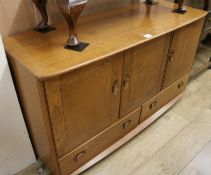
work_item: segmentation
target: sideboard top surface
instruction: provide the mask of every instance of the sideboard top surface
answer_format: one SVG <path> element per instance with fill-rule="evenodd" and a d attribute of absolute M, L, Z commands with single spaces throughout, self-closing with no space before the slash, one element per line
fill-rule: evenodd
<path fill-rule="evenodd" d="M 147 7 L 142 3 L 125 6 L 118 9 L 97 13 L 80 18 L 78 26 L 78 33 L 80 41 L 91 43 L 83 52 L 78 52 L 64 49 L 64 44 L 68 36 L 68 28 L 64 22 L 59 23 L 54 26 L 58 29 L 54 31 L 46 34 L 38 33 L 32 30 L 28 32 L 9 37 L 4 40 L 5 47 L 10 59 L 14 59 L 24 66 L 26 68 L 36 77 L 41 80 L 44 80 L 63 73 L 71 71 L 83 66 L 102 59 L 157 37 L 181 27 L 206 16 L 207 13 L 204 11 L 187 7 L 188 12 L 182 15 L 170 12 L 174 9 L 175 4 L 164 0 L 160 0 L 158 5 L 151 7 L 151 12 L 147 14 Z M 153 36 L 149 38 L 145 37 L 146 33 Z"/>

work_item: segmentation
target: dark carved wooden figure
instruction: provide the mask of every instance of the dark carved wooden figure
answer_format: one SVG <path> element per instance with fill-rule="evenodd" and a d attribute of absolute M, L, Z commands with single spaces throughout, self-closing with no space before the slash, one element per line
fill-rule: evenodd
<path fill-rule="evenodd" d="M 174 10 L 173 11 L 173 12 L 183 14 L 188 11 L 186 9 L 184 6 L 184 1 L 186 0 L 177 0 L 178 6 L 178 8 Z"/>
<path fill-rule="evenodd" d="M 79 51 L 81 51 L 87 47 L 88 45 L 87 43 L 83 43 L 79 41 L 77 34 L 77 30 L 76 27 L 77 21 L 85 6 L 86 6 L 87 0 L 57 0 L 57 5 L 58 3 L 59 8 L 63 15 L 68 25 L 69 29 L 69 37 L 66 43 L 66 44 L 65 48 L 74 50 Z"/>
<path fill-rule="evenodd" d="M 151 10 L 151 6 L 146 3 L 146 17 L 150 16 L 148 17 L 150 17 Z"/>
<path fill-rule="evenodd" d="M 158 3 L 158 1 L 154 0 L 145 0 L 144 4 L 145 3 L 151 5 L 159 4 Z"/>
<path fill-rule="evenodd" d="M 54 30 L 55 28 L 52 27 L 48 25 L 48 15 L 46 7 L 47 0 L 33 0 L 34 3 L 36 7 L 40 13 L 42 18 L 40 22 L 38 24 L 36 29 L 35 30 L 39 32 L 44 33 Z"/>

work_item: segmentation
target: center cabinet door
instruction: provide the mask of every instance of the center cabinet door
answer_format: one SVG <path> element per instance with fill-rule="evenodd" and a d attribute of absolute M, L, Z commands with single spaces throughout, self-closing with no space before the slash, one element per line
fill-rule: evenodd
<path fill-rule="evenodd" d="M 71 151 L 75 148 L 84 143 L 98 134 L 112 124 L 119 120 L 120 91 L 121 85 L 123 61 L 124 59 L 123 54 L 118 54 L 100 62 L 85 67 L 57 78 L 49 81 L 45 84 L 49 108 L 50 112 L 50 116 L 54 137 L 59 158 L 60 157 Z"/>
<path fill-rule="evenodd" d="M 143 103 L 155 95 L 159 92 L 161 87 L 163 75 L 168 51 L 170 39 L 170 34 L 166 35 L 158 38 L 144 44 L 138 46 L 127 51 L 125 57 L 123 75 L 122 91 L 121 104 L 121 117 L 123 117 L 134 109 L 141 106 Z"/>

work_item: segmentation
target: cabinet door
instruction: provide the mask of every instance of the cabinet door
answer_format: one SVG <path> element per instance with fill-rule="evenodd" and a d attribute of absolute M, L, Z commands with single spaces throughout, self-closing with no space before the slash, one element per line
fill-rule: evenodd
<path fill-rule="evenodd" d="M 137 107 L 141 106 L 143 103 L 155 95 L 160 91 L 164 70 L 170 39 L 170 34 L 163 36 L 133 48 L 127 51 L 125 55 L 124 67 L 123 76 L 122 90 L 121 107 L 121 117 L 127 114 Z"/>
<path fill-rule="evenodd" d="M 72 150 L 95 136 L 112 124 L 116 122 L 119 118 L 120 89 L 121 83 L 123 62 L 124 58 L 122 53 L 118 55 L 113 56 L 105 60 L 83 68 L 74 72 L 67 74 L 55 79 L 46 82 L 47 97 L 50 111 L 50 117 L 57 150 L 59 157 Z"/>
<path fill-rule="evenodd" d="M 174 32 L 171 45 L 171 48 L 168 55 L 167 67 L 163 88 L 165 88 L 183 76 L 190 72 L 194 58 L 198 44 L 199 39 L 201 32 L 204 20 L 203 18 L 203 20 L 197 21 Z"/>

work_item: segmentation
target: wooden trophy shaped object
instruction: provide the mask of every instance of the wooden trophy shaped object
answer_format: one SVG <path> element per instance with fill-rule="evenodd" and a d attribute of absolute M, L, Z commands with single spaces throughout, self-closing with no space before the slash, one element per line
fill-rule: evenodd
<path fill-rule="evenodd" d="M 145 0 L 144 3 L 151 5 L 159 4 L 158 3 L 158 1 L 154 0 Z"/>
<path fill-rule="evenodd" d="M 90 44 L 86 43 L 80 42 L 78 38 L 77 33 L 76 25 L 79 17 L 87 3 L 87 0 L 57 0 L 57 5 L 58 3 L 59 8 L 63 15 L 68 25 L 69 29 L 69 37 L 66 43 L 65 48 L 81 52 L 82 51 Z"/>
<path fill-rule="evenodd" d="M 46 7 L 47 1 L 48 0 L 33 0 L 34 3 L 36 7 L 40 13 L 42 19 L 41 20 L 38 24 L 36 28 L 34 29 L 37 31 L 41 33 L 45 33 L 49 32 L 53 30 L 54 30 L 56 29 L 48 25 L 48 15 Z"/>
<path fill-rule="evenodd" d="M 184 2 L 186 0 L 177 0 L 178 8 L 173 10 L 174 14 L 175 13 L 183 14 L 187 12 L 186 7 L 185 9 Z"/>

